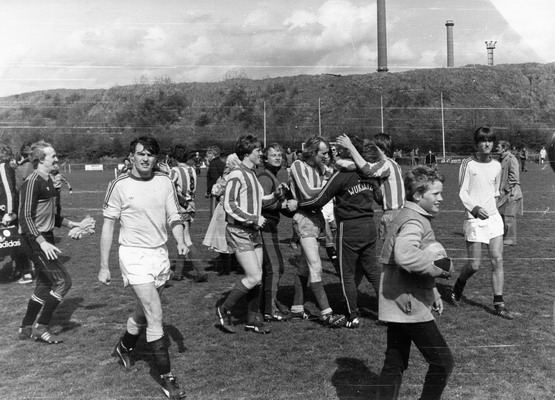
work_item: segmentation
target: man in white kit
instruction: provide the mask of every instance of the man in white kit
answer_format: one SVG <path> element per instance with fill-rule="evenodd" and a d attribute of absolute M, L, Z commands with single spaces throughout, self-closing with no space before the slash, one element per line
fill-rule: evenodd
<path fill-rule="evenodd" d="M 111 181 L 108 187 L 103 207 L 104 220 L 101 239 L 101 262 L 98 280 L 104 284 L 110 284 L 109 256 L 116 220 L 120 221 L 119 246 L 119 262 L 124 286 L 130 286 L 137 300 L 136 308 L 127 321 L 126 331 L 116 346 L 114 354 L 128 371 L 132 365 L 132 351 L 136 344 L 140 334 L 146 327 L 146 341 L 153 355 L 161 380 L 162 389 L 168 398 L 184 398 L 185 392 L 180 387 L 172 373 L 168 349 L 164 339 L 161 302 L 160 295 L 170 275 L 170 265 L 166 243 L 168 238 L 166 224 L 170 227 L 177 244 L 178 255 L 185 256 L 188 250 L 183 240 L 183 222 L 179 213 L 179 205 L 173 183 L 166 174 L 153 171 L 160 151 L 159 145 L 153 137 L 146 136 L 138 138 L 131 142 L 130 149 L 131 171 Z"/>
<path fill-rule="evenodd" d="M 504 275 L 503 264 L 503 240 L 504 228 L 502 218 L 497 209 L 496 200 L 499 196 L 499 182 L 501 178 L 501 164 L 490 157 L 496 138 L 491 128 L 481 127 L 474 132 L 474 140 L 477 150 L 472 156 L 462 161 L 459 173 L 459 179 L 460 189 L 459 196 L 465 208 L 465 220 L 463 226 L 469 262 L 465 264 L 454 286 L 451 301 L 453 305 L 458 306 L 462 305 L 462 294 L 468 279 L 474 275 L 479 269 L 482 257 L 482 243 L 487 245 L 492 266 L 492 283 L 494 311 L 496 315 L 509 320 L 514 319 L 514 315 L 505 306 L 503 298 Z"/>

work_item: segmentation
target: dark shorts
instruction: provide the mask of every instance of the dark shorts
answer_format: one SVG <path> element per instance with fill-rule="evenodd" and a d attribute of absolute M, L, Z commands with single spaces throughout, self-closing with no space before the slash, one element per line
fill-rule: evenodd
<path fill-rule="evenodd" d="M 226 228 L 226 240 L 229 247 L 235 252 L 243 252 L 252 251 L 262 246 L 262 237 L 259 230 L 250 227 L 228 224 Z"/>

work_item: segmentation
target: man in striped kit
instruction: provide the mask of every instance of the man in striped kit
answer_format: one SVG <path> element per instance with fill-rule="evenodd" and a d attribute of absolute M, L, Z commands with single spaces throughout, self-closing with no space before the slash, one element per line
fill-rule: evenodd
<path fill-rule="evenodd" d="M 23 244 L 28 247 L 27 253 L 35 265 L 37 273 L 35 290 L 29 301 L 26 312 L 19 330 L 19 339 L 23 340 L 33 337 L 38 341 L 50 344 L 58 344 L 63 341 L 53 338 L 49 328 L 49 324 L 56 309 L 72 286 L 72 280 L 67 270 L 57 257 L 61 250 L 55 246 L 53 228 L 62 226 L 85 229 L 89 227 L 94 227 L 94 220 L 88 217 L 79 223 L 71 221 L 56 214 L 56 191 L 50 175 L 57 168 L 58 160 L 56 152 L 50 144 L 43 141 L 39 141 L 31 146 L 31 161 L 35 169 L 28 177 L 22 185 L 20 195 L 19 221 Z M 38 322 L 33 326 L 38 315 Z"/>
<path fill-rule="evenodd" d="M 339 327 L 345 316 L 334 314 L 330 306 L 322 281 L 322 265 L 319 253 L 319 245 L 318 240 L 323 238 L 325 234 L 325 224 L 321 209 L 298 210 L 293 217 L 293 227 L 300 240 L 302 261 L 295 279 L 295 292 L 293 304 L 291 310 L 293 317 L 305 319 L 309 317 L 304 308 L 304 294 L 310 278 L 310 285 L 321 311 L 320 320 L 325 326 Z M 293 197 L 299 202 L 311 199 L 320 193 L 323 187 L 324 173 L 323 160 L 329 149 L 328 141 L 319 136 L 315 136 L 308 139 L 305 143 L 301 159 L 294 160 L 290 170 L 290 181 Z"/>
<path fill-rule="evenodd" d="M 184 242 L 189 250 L 188 256 L 190 261 L 197 273 L 194 279 L 196 283 L 206 282 L 208 277 L 202 265 L 200 255 L 198 250 L 192 241 L 190 233 L 191 225 L 194 219 L 195 213 L 195 204 L 194 200 L 196 192 L 196 188 L 197 176 L 193 168 L 186 164 L 188 157 L 187 146 L 180 144 L 176 144 L 172 150 L 172 158 L 177 165 L 173 166 L 170 171 L 170 178 L 173 182 L 177 192 L 179 203 L 179 212 L 183 220 L 184 232 Z M 173 278 L 175 280 L 181 281 L 185 274 L 185 259 L 184 262 L 181 275 L 177 275 L 177 267 Z"/>
<path fill-rule="evenodd" d="M 245 276 L 236 284 L 224 302 L 216 308 L 219 326 L 226 333 L 235 333 L 231 319 L 231 314 L 234 307 L 243 297 L 248 303 L 247 322 L 245 330 L 260 334 L 270 333 L 270 329 L 264 324 L 260 309 L 260 291 L 261 287 L 263 255 L 261 229 L 267 221 L 262 215 L 262 200 L 280 196 L 278 190 L 264 197 L 264 191 L 258 180 L 254 171 L 255 167 L 261 163 L 261 145 L 259 140 L 251 135 L 239 137 L 235 147 L 235 152 L 241 163 L 228 174 L 224 200 L 224 208 L 227 220 L 226 233 L 227 244 L 235 252 L 238 262 L 245 272 Z"/>

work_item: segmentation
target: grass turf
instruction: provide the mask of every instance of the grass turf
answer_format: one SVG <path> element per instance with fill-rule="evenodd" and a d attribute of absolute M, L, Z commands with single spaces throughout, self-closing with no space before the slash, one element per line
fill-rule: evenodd
<path fill-rule="evenodd" d="M 312 321 L 273 322 L 271 335 L 256 335 L 239 329 L 235 335 L 224 334 L 215 327 L 214 304 L 226 296 L 239 275 L 218 276 L 212 259 L 216 256 L 201 245 L 208 222 L 208 201 L 204 199 L 205 179 L 203 175 L 199 180 L 196 218 L 192 231 L 193 239 L 202 253 L 210 281 L 198 284 L 189 279 L 173 283 L 163 294 L 165 330 L 170 343 L 173 370 L 192 399 L 373 399 L 385 352 L 386 329 L 369 316 L 364 318 L 359 330 L 329 330 Z M 147 399 L 164 397 L 154 376 L 144 339 L 137 346 L 137 372 L 125 372 L 110 355 L 125 326 L 125 320 L 135 304 L 130 290 L 123 288 L 118 266 L 116 239 L 111 257 L 112 284 L 106 287 L 98 283 L 99 244 L 102 221 L 101 209 L 105 188 L 114 173 L 75 171 L 69 178 L 74 188 L 73 196 L 64 189 L 62 196 L 63 213 L 74 220 L 89 214 L 97 219 L 97 234 L 77 242 L 68 238 L 66 229 L 57 230 L 62 259 L 73 277 L 74 285 L 57 311 L 52 324 L 64 342 L 60 346 L 17 340 L 17 330 L 34 286 L 2 281 L 0 307 L 3 317 L 0 333 L 4 340 L 0 350 L 0 399 Z M 444 314 L 436 320 L 455 356 L 456 365 L 443 399 L 550 399 L 555 397 L 555 380 L 551 377 L 554 363 L 552 275 L 555 258 L 552 234 L 555 206 L 553 173 L 539 165 L 531 165 L 521 177 L 525 200 L 525 215 L 518 218 L 519 244 L 505 249 L 505 299 L 509 308 L 520 315 L 512 322 L 493 316 L 489 261 L 485 258 L 481 271 L 470 280 L 465 291 L 467 302 L 461 309 L 446 304 Z M 462 209 L 457 193 L 457 165 L 439 165 L 446 178 L 442 211 L 434 222 L 435 232 L 460 271 L 466 256 L 462 227 Z M 290 248 L 291 222 L 284 217 L 280 226 L 286 269 L 279 298 L 286 304 L 291 305 L 297 252 Z M 419 396 L 427 366 L 417 350 L 413 348 L 409 367 L 404 376 L 400 399 L 411 399 Z M 325 286 L 333 308 L 342 312 L 343 302 L 339 281 L 322 249 Z M 360 289 L 360 305 L 375 311 L 377 304 L 370 286 L 365 281 Z M 437 281 L 440 291 L 447 296 L 453 281 Z M 0 273 L 4 278 L 11 264 L 5 259 Z M 308 308 L 315 310 L 313 298 L 308 299 Z M 176 254 L 171 240 L 169 248 Z"/>

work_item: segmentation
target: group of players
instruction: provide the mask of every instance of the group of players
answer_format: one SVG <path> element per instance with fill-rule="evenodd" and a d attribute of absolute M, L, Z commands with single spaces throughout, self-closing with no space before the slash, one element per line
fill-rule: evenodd
<path fill-rule="evenodd" d="M 407 367 L 411 342 L 415 343 L 430 365 L 421 398 L 440 398 L 454 364 L 451 352 L 435 325 L 432 310 L 441 313 L 443 305 L 434 283 L 435 278 L 449 278 L 453 272 L 453 264 L 435 240 L 430 222 L 437 213 L 442 200 L 443 177 L 434 169 L 418 165 L 403 177 L 399 166 L 392 158 L 394 145 L 389 135 L 378 134 L 370 140 L 363 140 L 353 135 L 342 135 L 335 140 L 337 156 L 332 165 L 325 165 L 330 153 L 330 142 L 316 135 L 305 142 L 301 157 L 291 164 L 288 183 L 278 182 L 277 173 L 282 164 L 283 150 L 277 143 L 263 149 L 257 137 L 243 136 L 236 142 L 235 157 L 240 161 L 225 177 L 225 192 L 221 200 L 226 215 L 225 240 L 245 273 L 225 300 L 216 306 L 217 322 L 222 331 L 232 333 L 236 331 L 231 316 L 234 306 L 244 297 L 248 305 L 246 330 L 262 334 L 271 332 L 265 322 L 312 317 L 304 310 L 304 296 L 309 285 L 320 309 L 319 319 L 324 326 L 356 328 L 361 324 L 356 289 L 365 275 L 379 298 L 379 319 L 387 324 L 387 347 L 378 398 L 397 398 L 403 372 Z M 160 148 L 155 138 L 147 136 L 134 139 L 129 148 L 130 170 L 110 182 L 103 206 L 99 281 L 109 286 L 111 279 L 109 256 L 116 224 L 119 220 L 119 263 L 124 285 L 132 289 L 138 305 L 127 320 L 125 332 L 115 347 L 114 354 L 127 370 L 133 367 L 133 349 L 143 331 L 158 370 L 163 391 L 170 399 L 186 396 L 173 374 L 162 323 L 161 293 L 171 275 L 167 227 L 175 239 L 179 256 L 200 260 L 188 233 L 194 212 L 195 172 L 186 163 L 187 148 L 177 145 L 172 152 L 175 165 L 159 165 Z M 48 344 L 61 343 L 50 333 L 48 325 L 53 313 L 71 286 L 71 279 L 57 256 L 60 251 L 54 244 L 53 226 L 67 226 L 75 229 L 74 238 L 94 232 L 94 221 L 89 216 L 80 222 L 69 221 L 57 214 L 50 172 L 57 166 L 57 156 L 51 145 L 40 141 L 32 146 L 33 174 L 26 180 L 21 191 L 20 226 L 37 272 L 37 283 L 20 328 L 19 339 L 33 338 Z M 460 166 L 460 196 L 467 212 L 463 223 L 469 258 L 454 286 L 451 303 L 461 305 L 464 285 L 480 266 L 482 242 L 488 245 L 492 262 L 492 281 L 495 311 L 501 317 L 511 319 L 515 316 L 505 308 L 503 297 L 503 222 L 497 211 L 496 199 L 499 195 L 500 164 L 491 158 L 495 136 L 490 128 L 479 128 L 474 135 L 477 151 Z M 326 223 L 320 209 L 334 200 L 338 262 L 346 308 L 341 314 L 331 309 L 323 284 L 319 242 L 325 235 Z M 294 297 L 290 309 L 276 300 L 279 283 L 284 267 L 278 241 L 280 213 L 290 217 L 301 248 L 301 261 L 295 274 Z M 383 214 L 378 230 L 373 217 L 373 201 L 382 206 Z M 379 266 L 376 257 L 376 240 L 384 240 Z M 198 276 L 206 277 L 202 265 L 197 265 Z"/>

